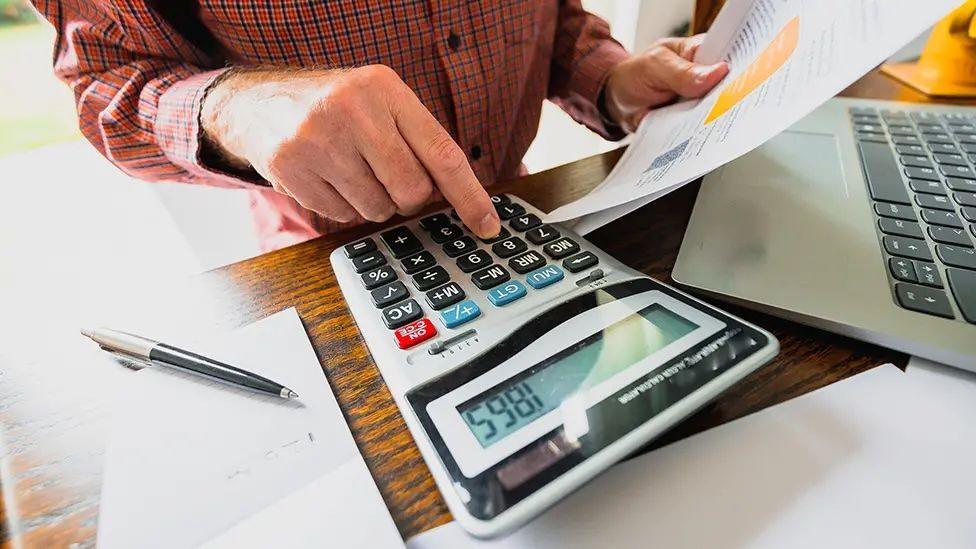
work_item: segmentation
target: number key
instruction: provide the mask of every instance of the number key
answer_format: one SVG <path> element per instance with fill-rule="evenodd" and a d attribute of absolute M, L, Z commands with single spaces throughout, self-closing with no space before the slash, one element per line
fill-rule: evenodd
<path fill-rule="evenodd" d="M 511 203 L 511 198 L 504 194 L 500 194 L 498 195 L 494 195 L 490 197 L 492 203 L 496 205 Z"/>
<path fill-rule="evenodd" d="M 490 255 L 483 250 L 475 250 L 477 251 L 462 256 L 457 259 L 457 265 L 463 272 L 468 273 L 472 272 L 482 267 L 490 265 L 492 261 Z"/>
<path fill-rule="evenodd" d="M 462 236 L 463 232 L 460 227 L 452 223 L 436 229 L 432 231 L 431 238 L 437 243 L 444 243 L 450 240 L 456 239 Z"/>
<path fill-rule="evenodd" d="M 499 216 L 503 220 L 507 220 L 525 213 L 525 209 L 520 204 L 512 203 L 505 204 L 496 204 L 496 210 Z"/>
<path fill-rule="evenodd" d="M 433 231 L 437 229 L 451 224 L 449 217 L 443 213 L 439 213 L 421 218 L 419 222 L 421 228 L 427 231 Z"/>
<path fill-rule="evenodd" d="M 480 238 L 478 239 L 487 244 L 496 242 L 502 240 L 507 239 L 511 234 L 505 227 L 501 227 L 499 234 L 493 237 L 487 238 L 488 239 Z"/>
<path fill-rule="evenodd" d="M 510 239 L 495 243 L 492 247 L 492 251 L 498 256 L 502 258 L 507 258 L 526 250 L 527 246 L 525 242 L 518 237 L 512 237 Z"/>
<path fill-rule="evenodd" d="M 510 222 L 510 226 L 516 231 L 523 232 L 541 225 L 541 220 L 534 214 L 529 213 L 524 215 L 513 218 Z"/>
<path fill-rule="evenodd" d="M 443 249 L 448 256 L 453 258 L 477 249 L 477 246 L 472 238 L 468 236 L 465 236 L 461 238 L 450 242 L 443 245 Z"/>
<path fill-rule="evenodd" d="M 541 245 L 549 242 L 559 237 L 560 233 L 555 229 L 548 225 L 541 225 L 531 230 L 526 233 L 526 238 L 532 243 L 536 245 Z"/>

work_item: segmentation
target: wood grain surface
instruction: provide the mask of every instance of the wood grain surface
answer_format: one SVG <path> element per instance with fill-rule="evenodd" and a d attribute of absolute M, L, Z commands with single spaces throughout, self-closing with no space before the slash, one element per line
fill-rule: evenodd
<path fill-rule="evenodd" d="M 327 256 L 336 247 L 378 229 L 371 226 L 321 238 L 210 272 L 185 282 L 145 288 L 136 284 L 115 290 L 120 297 L 110 307 L 128 312 L 132 319 L 151 304 L 155 325 L 196 335 L 243 325 L 288 307 L 297 307 L 326 376 L 337 396 L 358 445 L 403 536 L 408 537 L 451 519 L 392 399 L 366 349 L 338 291 Z M 43 343 L 47 347 L 32 355 L 0 351 L 0 486 L 4 495 L 0 515 L 0 539 L 5 547 L 93 547 L 98 512 L 104 448 L 107 438 L 109 388 L 132 373 L 120 368 L 97 368 L 85 363 L 100 361 L 97 351 L 65 339 Z M 906 356 L 866 344 L 742 309 L 723 307 L 773 332 L 781 340 L 781 355 L 655 443 L 660 445 L 794 397 L 886 362 L 904 365 Z M 590 235 L 589 240 L 625 263 L 660 280 L 668 281 L 698 187 L 694 183 Z M 621 154 L 615 151 L 497 186 L 493 191 L 513 193 L 546 211 L 583 195 L 604 177 Z M 843 95 L 921 101 L 927 99 L 874 72 L 845 91 Z M 25 288 L 41 295 L 56 294 L 56 287 Z M 25 328 L 23 337 L 29 340 L 42 326 Z M 60 318 L 52 304 L 51 323 Z"/>

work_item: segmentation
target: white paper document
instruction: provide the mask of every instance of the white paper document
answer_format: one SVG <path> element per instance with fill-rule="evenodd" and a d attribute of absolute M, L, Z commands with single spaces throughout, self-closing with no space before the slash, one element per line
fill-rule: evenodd
<path fill-rule="evenodd" d="M 644 198 L 644 203 L 667 193 L 752 150 L 784 130 L 859 78 L 962 2 L 952 0 L 728 0 L 695 57 L 698 62 L 709 64 L 724 60 L 730 64 L 730 74 L 701 100 L 685 101 L 651 112 L 640 125 L 629 147 L 605 181 L 585 197 L 551 211 L 546 220 L 559 223 Z M 625 207 L 599 216 L 577 227 L 584 233 L 629 211 Z"/>
<path fill-rule="evenodd" d="M 402 547 L 401 538 L 355 444 L 294 308 L 210 341 L 184 345 L 188 349 L 265 376 L 296 391 L 301 398 L 290 401 L 262 395 L 159 367 L 148 367 L 134 374 L 115 410 L 113 430 L 107 451 L 97 538 L 102 548 L 192 548 L 209 541 L 215 546 L 255 547 L 282 546 L 285 540 L 294 541 L 288 546 Z"/>
<path fill-rule="evenodd" d="M 976 546 L 976 467 L 972 467 L 976 446 L 976 376 L 942 367 L 916 367 L 914 361 L 905 374 L 892 365 L 882 366 L 808 394 L 688 438 L 620 464 L 510 536 L 485 542 L 469 537 L 453 522 L 407 540 L 410 549 L 623 548 L 852 548 L 875 547 L 916 549 L 920 547 L 969 548 Z"/>

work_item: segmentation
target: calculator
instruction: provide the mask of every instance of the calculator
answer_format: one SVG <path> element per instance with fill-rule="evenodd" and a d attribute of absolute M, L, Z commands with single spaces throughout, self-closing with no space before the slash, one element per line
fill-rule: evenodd
<path fill-rule="evenodd" d="M 777 354 L 779 344 L 772 334 L 626 267 L 564 226 L 544 223 L 542 212 L 509 194 L 491 197 L 504 227 L 496 238 L 478 239 L 450 208 L 408 222 L 336 249 L 330 259 L 343 295 L 363 337 L 454 517 L 465 530 L 477 537 L 493 537 L 518 527 L 641 447 Z"/>

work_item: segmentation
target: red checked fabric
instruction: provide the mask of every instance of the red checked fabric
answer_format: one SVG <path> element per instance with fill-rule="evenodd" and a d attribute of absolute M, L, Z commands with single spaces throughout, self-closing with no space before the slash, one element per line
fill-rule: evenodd
<path fill-rule="evenodd" d="M 102 154 L 128 174 L 149 181 L 179 181 L 252 189 L 252 205 L 265 248 L 272 249 L 337 229 L 341 225 L 321 218 L 257 181 L 247 181 L 209 168 L 200 158 L 199 111 L 209 85 L 229 65 L 346 67 L 378 63 L 394 68 L 469 155 L 475 173 L 485 185 L 518 175 L 523 155 L 536 133 L 543 99 L 550 98 L 580 122 L 606 136 L 595 103 L 609 68 L 628 55 L 610 36 L 606 22 L 582 10 L 579 0 L 388 0 L 381 2 L 350 0 L 199 0 L 199 19 L 219 44 L 214 51 L 202 51 L 196 42 L 180 34 L 144 0 L 35 0 L 36 7 L 56 27 L 55 71 L 75 92 L 82 133 Z"/>

